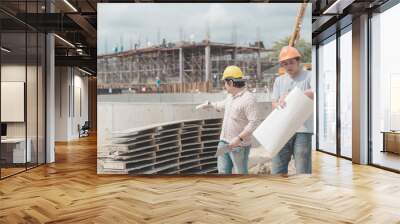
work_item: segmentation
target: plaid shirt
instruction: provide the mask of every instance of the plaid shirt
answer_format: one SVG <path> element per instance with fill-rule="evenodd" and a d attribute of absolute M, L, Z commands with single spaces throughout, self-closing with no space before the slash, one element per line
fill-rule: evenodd
<path fill-rule="evenodd" d="M 233 97 L 230 93 L 225 100 L 218 102 L 212 104 L 214 108 L 218 111 L 224 110 L 224 115 L 220 139 L 229 142 L 236 137 L 244 130 L 251 133 L 257 128 L 259 120 L 257 116 L 256 99 L 254 95 L 252 95 L 246 88 L 234 96 Z M 251 141 L 251 137 L 249 137 L 243 141 L 243 145 L 250 145 Z"/>

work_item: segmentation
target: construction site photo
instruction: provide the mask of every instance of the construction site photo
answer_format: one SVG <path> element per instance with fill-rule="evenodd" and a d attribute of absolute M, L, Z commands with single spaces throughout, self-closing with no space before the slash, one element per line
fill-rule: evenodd
<path fill-rule="evenodd" d="M 244 119 L 249 121 L 243 129 L 254 130 L 273 110 L 272 102 L 275 79 L 287 73 L 280 62 L 283 48 L 287 46 L 296 48 L 301 56 L 299 62 L 302 70 L 312 72 L 311 41 L 311 5 L 307 3 L 239 3 L 161 4 L 153 3 L 128 4 L 122 3 L 116 4 L 98 3 L 97 80 L 98 127 L 97 132 L 98 157 L 97 170 L 99 174 L 237 174 L 271 174 L 271 161 L 266 158 L 264 148 L 251 134 L 244 131 L 239 136 L 230 138 L 230 131 L 234 126 L 227 116 L 237 114 L 238 118 L 230 118 L 239 123 Z M 223 160 L 227 153 L 218 158 L 218 151 L 227 138 L 227 143 L 232 150 L 243 145 L 247 152 L 243 170 L 237 161 L 232 159 L 233 172 L 222 173 Z M 239 97 L 243 96 L 243 103 L 256 112 L 252 113 L 247 110 L 234 111 L 225 104 L 220 110 L 220 104 L 235 96 L 240 89 Z M 295 173 L 295 168 L 291 165 L 288 172 Z"/>

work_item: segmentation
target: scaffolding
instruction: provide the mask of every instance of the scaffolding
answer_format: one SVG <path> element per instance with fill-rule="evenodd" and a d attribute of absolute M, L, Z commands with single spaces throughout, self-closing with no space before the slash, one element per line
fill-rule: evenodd
<path fill-rule="evenodd" d="M 238 65 L 249 79 L 260 80 L 263 78 L 263 72 L 274 65 L 266 58 L 266 53 L 272 50 L 265 49 L 261 43 L 257 43 L 253 46 L 240 46 L 232 44 L 227 44 L 204 41 L 199 43 L 178 42 L 178 43 L 137 49 L 109 54 L 99 55 L 97 61 L 98 65 L 97 69 L 98 73 L 98 89 L 108 90 L 111 89 L 134 89 L 140 92 L 139 88 L 145 86 L 154 88 L 157 77 L 161 80 L 164 91 L 180 92 L 192 89 L 181 86 L 195 86 L 194 88 L 204 86 L 201 91 L 209 91 L 220 87 L 220 80 L 223 70 L 230 65 Z M 178 88 L 167 88 L 168 85 L 178 85 Z"/>

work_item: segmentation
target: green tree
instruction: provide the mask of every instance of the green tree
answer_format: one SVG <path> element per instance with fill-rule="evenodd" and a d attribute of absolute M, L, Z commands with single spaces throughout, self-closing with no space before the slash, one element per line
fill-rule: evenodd
<path fill-rule="evenodd" d="M 312 45 L 311 43 L 307 42 L 303 39 L 300 39 L 296 44 L 295 46 L 299 51 L 302 56 L 301 58 L 301 62 L 304 63 L 311 63 L 312 59 L 311 57 Z M 274 42 L 272 47 L 273 51 L 270 56 L 273 59 L 278 60 L 281 48 L 288 45 L 290 40 L 290 36 L 289 36 Z"/>

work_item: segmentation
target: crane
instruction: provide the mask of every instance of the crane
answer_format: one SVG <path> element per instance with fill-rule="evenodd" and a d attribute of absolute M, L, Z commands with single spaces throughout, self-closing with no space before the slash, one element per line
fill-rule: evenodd
<path fill-rule="evenodd" d="M 300 36 L 300 32 L 306 8 L 308 3 L 302 3 L 302 4 L 299 10 L 298 15 L 297 15 L 295 24 L 293 32 L 291 36 L 291 38 L 289 42 L 289 46 L 295 47 L 297 41 L 299 40 Z"/>
<path fill-rule="evenodd" d="M 305 3 L 302 3 L 299 9 L 298 14 L 295 21 L 295 25 L 291 36 L 289 42 L 288 46 L 294 47 L 299 39 L 300 39 L 300 34 L 302 23 L 307 5 L 309 3 L 303 2 Z M 280 75 L 282 75 L 286 72 L 285 71 L 283 67 L 280 67 L 278 71 L 279 76 Z M 311 67 L 310 63 L 303 66 L 307 69 Z"/>

